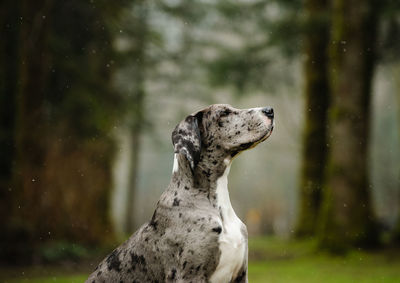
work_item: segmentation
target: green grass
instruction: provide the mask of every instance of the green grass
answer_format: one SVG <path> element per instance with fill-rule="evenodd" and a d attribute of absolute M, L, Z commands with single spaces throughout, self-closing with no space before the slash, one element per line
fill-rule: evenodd
<path fill-rule="evenodd" d="M 386 249 L 385 251 L 369 253 L 361 251 L 353 251 L 345 256 L 333 257 L 326 254 L 315 252 L 313 241 L 288 241 L 272 238 L 252 238 L 249 243 L 249 254 L 250 258 L 249 269 L 249 282 L 253 283 L 270 282 L 305 282 L 309 283 L 318 282 L 391 282 L 400 282 L 400 251 Z M 45 267 L 46 271 L 42 273 L 36 268 L 23 269 L 25 273 L 22 275 L 21 270 L 13 273 L 5 270 L 0 271 L 0 282 L 9 283 L 48 283 L 52 282 L 65 283 L 84 282 L 90 271 L 63 271 L 62 267 Z M 14 274 L 7 278 L 6 274 Z"/>
<path fill-rule="evenodd" d="M 361 251 L 353 251 L 345 256 L 334 257 L 321 253 L 316 253 L 313 242 L 286 241 L 268 238 L 261 238 L 250 241 L 249 246 L 251 260 L 249 266 L 249 281 L 253 283 L 270 282 L 335 282 L 400 282 L 400 254 L 389 250 L 377 252 L 369 253 Z"/>

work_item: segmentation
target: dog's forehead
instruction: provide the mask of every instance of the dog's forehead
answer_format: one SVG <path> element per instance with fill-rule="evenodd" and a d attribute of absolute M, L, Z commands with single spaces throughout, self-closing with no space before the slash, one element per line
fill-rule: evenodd
<path fill-rule="evenodd" d="M 214 105 L 210 105 L 209 107 L 214 110 L 220 110 L 229 109 L 233 109 L 233 107 L 231 105 L 227 104 L 212 104 Z"/>
<path fill-rule="evenodd" d="M 205 108 L 199 110 L 191 114 L 192 115 L 194 116 L 201 112 L 207 114 L 217 114 L 224 110 L 229 109 L 234 110 L 235 108 L 228 104 L 213 104 Z"/>

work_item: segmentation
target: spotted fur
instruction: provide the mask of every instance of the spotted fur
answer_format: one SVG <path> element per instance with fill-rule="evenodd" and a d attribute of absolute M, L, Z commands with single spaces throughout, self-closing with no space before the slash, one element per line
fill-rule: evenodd
<path fill-rule="evenodd" d="M 170 184 L 161 196 L 150 221 L 145 224 L 126 241 L 101 262 L 86 282 L 209 282 L 220 266 L 221 253 L 224 253 L 219 243 L 226 233 L 227 222 L 218 201 L 217 184 L 226 171 L 232 160 L 237 154 L 258 144 L 268 138 L 273 128 L 273 114 L 266 108 L 236 109 L 228 105 L 213 105 L 190 115 L 177 125 L 172 134 L 175 156 L 174 168 Z M 240 229 L 245 241 L 246 252 L 239 269 L 223 278 L 223 282 L 247 282 L 247 229 L 242 223 Z"/>

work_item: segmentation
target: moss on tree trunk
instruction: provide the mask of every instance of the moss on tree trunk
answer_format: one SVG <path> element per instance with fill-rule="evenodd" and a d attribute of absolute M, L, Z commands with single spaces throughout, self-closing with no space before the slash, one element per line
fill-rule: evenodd
<path fill-rule="evenodd" d="M 398 134 L 400 138 L 400 63 L 398 63 L 394 68 L 394 74 L 396 79 L 395 82 L 396 95 L 397 101 L 397 112 L 398 124 L 399 128 L 398 129 Z M 400 193 L 398 199 L 399 203 L 398 207 L 397 220 L 394 231 L 393 235 L 394 235 L 393 239 L 395 243 L 400 244 Z M 399 175 L 400 177 L 400 173 L 399 171 Z"/>
<path fill-rule="evenodd" d="M 11 232 L 11 223 L 13 204 L 15 198 L 14 193 L 15 189 L 12 184 L 12 175 L 13 161 L 15 157 L 14 137 L 15 129 L 15 107 L 17 86 L 18 70 L 19 23 L 18 22 L 20 9 L 18 1 L 8 0 L 0 2 L 0 37 L 2 40 L 0 42 L 0 149 L 0 227 L 2 227 L 2 232 L 0 235 L 0 249 L 4 255 L 7 251 L 7 242 L 15 236 Z"/>
<path fill-rule="evenodd" d="M 46 141 L 44 131 L 45 125 L 43 117 L 44 113 L 43 109 L 46 87 L 46 83 L 49 67 L 48 37 L 49 33 L 49 23 L 42 18 L 49 10 L 52 3 L 46 0 L 39 1 L 21 1 L 21 12 L 20 41 L 24 43 L 20 45 L 19 76 L 19 86 L 16 97 L 15 126 L 15 148 L 16 152 L 15 163 L 13 170 L 13 187 L 15 191 L 15 198 L 16 202 L 11 213 L 13 217 L 12 222 L 16 252 L 19 248 L 22 253 L 29 254 L 40 238 L 41 221 L 46 215 L 40 208 L 42 196 L 42 174 L 44 167 L 44 160 Z"/>
<path fill-rule="evenodd" d="M 326 159 L 326 133 L 327 113 L 329 101 L 329 92 L 327 63 L 328 59 L 327 49 L 329 40 L 329 30 L 328 5 L 329 1 L 325 0 L 307 0 L 305 3 L 305 13 L 307 16 L 307 28 L 304 40 L 305 44 L 305 59 L 304 66 L 305 86 L 304 90 L 305 100 L 305 124 L 303 140 L 302 162 L 300 186 L 300 202 L 299 215 L 296 230 L 296 236 L 301 237 L 313 235 L 315 233 L 321 200 L 323 178 Z"/>
<path fill-rule="evenodd" d="M 141 2 L 134 6 L 136 13 L 134 18 L 135 26 L 128 27 L 128 32 L 132 33 L 135 37 L 134 39 L 135 43 L 133 48 L 128 52 L 133 60 L 128 62 L 135 68 L 131 75 L 132 85 L 132 89 L 129 100 L 128 122 L 132 144 L 130 163 L 130 172 L 127 197 L 127 207 L 126 211 L 124 232 L 128 234 L 133 233 L 137 227 L 135 222 L 134 203 L 136 197 L 137 185 L 137 180 L 139 168 L 139 164 L 142 130 L 145 123 L 145 114 L 144 114 L 146 90 L 146 73 L 148 65 L 147 51 L 149 38 L 148 15 L 148 11 L 149 7 L 147 2 Z"/>
<path fill-rule="evenodd" d="M 319 237 L 320 247 L 335 252 L 339 252 L 355 246 L 368 247 L 376 245 L 378 241 L 378 234 L 371 202 L 368 168 L 368 147 L 370 123 L 370 105 L 371 89 L 375 60 L 375 50 L 378 9 L 378 0 L 334 0 L 332 23 L 332 39 L 330 64 L 331 76 L 332 103 L 330 111 L 329 124 L 329 145 L 330 151 L 326 182 L 324 188 L 325 192 Z"/>

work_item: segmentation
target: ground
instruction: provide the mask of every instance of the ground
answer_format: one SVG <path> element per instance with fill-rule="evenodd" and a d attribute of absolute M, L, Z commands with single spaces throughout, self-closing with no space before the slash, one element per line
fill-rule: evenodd
<path fill-rule="evenodd" d="M 400 282 L 400 251 L 387 248 L 383 250 L 374 252 L 356 251 L 351 252 L 345 256 L 332 257 L 322 253 L 316 253 L 314 243 L 310 241 L 286 241 L 277 238 L 251 238 L 249 244 L 250 252 L 249 279 L 251 283 L 274 282 L 311 282 Z M 69 266 L 44 266 L 24 268 L 0 268 L 0 282 L 9 283 L 48 283 L 52 282 L 65 283 L 84 282 L 92 268 L 89 262 L 76 268 Z"/>

